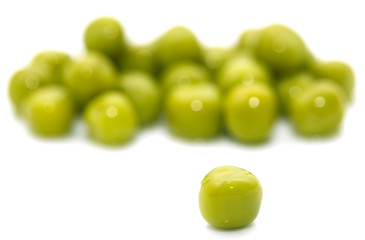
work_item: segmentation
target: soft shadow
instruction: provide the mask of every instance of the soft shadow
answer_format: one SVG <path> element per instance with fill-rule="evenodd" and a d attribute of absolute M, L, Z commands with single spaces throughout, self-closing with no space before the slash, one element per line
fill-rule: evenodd
<path fill-rule="evenodd" d="M 211 231 L 218 232 L 246 232 L 253 229 L 255 226 L 254 222 L 249 224 L 241 227 L 235 228 L 226 229 L 224 228 L 220 228 L 213 226 L 209 224 L 207 225 L 207 229 Z"/>

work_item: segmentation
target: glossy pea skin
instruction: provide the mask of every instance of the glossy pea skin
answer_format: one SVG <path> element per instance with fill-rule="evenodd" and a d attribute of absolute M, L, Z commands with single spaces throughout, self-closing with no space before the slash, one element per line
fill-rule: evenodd
<path fill-rule="evenodd" d="M 109 59 L 103 55 L 95 52 L 90 52 L 84 57 L 73 62 L 66 68 L 64 76 L 64 83 L 69 90 L 75 99 L 79 107 L 81 108 L 92 98 L 98 94 L 104 91 L 115 87 L 117 83 L 117 77 L 115 67 Z"/>
<path fill-rule="evenodd" d="M 70 131 L 72 122 L 75 116 L 75 105 L 70 95 L 64 87 L 59 85 L 49 85 L 40 88 L 30 93 L 22 107 L 22 111 L 25 119 L 30 128 L 35 134 L 43 136 L 52 137 L 62 136 Z"/>
<path fill-rule="evenodd" d="M 171 90 L 167 95 L 165 102 L 165 112 L 168 124 L 173 133 L 180 137 L 191 139 L 206 139 L 211 138 L 218 134 L 221 128 L 221 95 L 219 89 L 214 85 L 210 83 L 202 83 L 186 88 L 176 88 Z"/>
<path fill-rule="evenodd" d="M 124 93 L 117 91 L 108 91 L 93 99 L 87 106 L 83 114 L 84 122 L 85 122 L 90 136 L 96 141 L 105 145 L 117 145 L 125 143 L 133 138 L 138 128 L 138 117 L 135 108 L 129 98 Z"/>
<path fill-rule="evenodd" d="M 20 113 L 20 108 L 25 97 L 31 92 L 35 90 L 44 85 L 55 82 L 54 78 L 52 78 L 51 72 L 38 66 L 29 66 L 25 68 L 18 71 L 11 77 L 9 85 L 9 89 L 8 89 L 11 102 L 14 106 L 17 113 Z"/>
<path fill-rule="evenodd" d="M 228 93 L 224 101 L 224 108 L 223 106 L 225 122 L 228 132 L 233 138 L 239 141 L 249 143 L 259 143 L 268 139 L 277 115 L 278 109 L 276 96 L 271 87 L 263 84 L 255 84 L 249 86 L 239 85 L 231 89 Z"/>
<path fill-rule="evenodd" d="M 288 76 L 287 76 L 279 81 L 277 85 L 277 91 L 280 101 L 281 109 L 284 113 L 288 113 L 290 107 L 289 106 L 293 101 L 293 100 L 301 95 L 307 87 L 311 86 L 311 84 L 315 81 L 315 77 L 309 72 L 299 72 L 292 75 Z"/>
<path fill-rule="evenodd" d="M 294 125 L 300 134 L 309 136 L 316 135 L 326 135 L 335 133 L 339 129 L 344 115 L 346 98 L 344 91 L 339 85 L 326 79 L 321 79 L 305 89 L 302 94 L 295 98 L 290 106 L 289 115 Z"/>
<path fill-rule="evenodd" d="M 161 105 L 161 95 L 160 88 L 155 79 L 149 74 L 145 72 L 141 71 L 130 70 L 124 72 L 120 75 L 118 84 L 121 90 L 122 90 L 129 96 L 131 100 L 134 104 L 138 113 L 141 124 L 145 125 L 151 123 L 156 120 L 159 114 Z"/>
<path fill-rule="evenodd" d="M 62 81 L 65 66 L 71 61 L 71 59 L 69 55 L 65 53 L 57 51 L 52 51 L 48 50 L 50 51 L 44 51 L 39 53 L 33 58 L 32 65 L 36 65 L 40 67 L 41 68 L 45 69 L 45 71 L 49 71 L 53 78 L 55 82 L 61 83 Z"/>
<path fill-rule="evenodd" d="M 263 29 L 261 35 L 260 40 L 257 47 L 257 54 L 258 58 L 265 62 L 269 66 L 276 72 L 290 71 L 301 67 L 306 64 L 306 62 L 308 59 L 308 52 L 304 43 L 302 39 L 291 29 L 285 26 L 281 25 L 272 25 Z"/>
<path fill-rule="evenodd" d="M 122 28 L 120 24 L 116 19 L 108 17 L 104 17 L 93 20 L 87 27 L 84 33 L 84 42 L 88 50 L 94 51 L 98 51 L 104 54 L 114 60 L 118 60 L 124 48 L 124 33 Z"/>
<path fill-rule="evenodd" d="M 265 65 L 254 59 L 246 55 L 239 54 L 227 60 L 218 73 L 217 82 L 223 91 L 227 91 L 234 86 L 241 84 L 247 86 L 257 83 L 271 84 L 271 77 L 269 71 Z"/>
<path fill-rule="evenodd" d="M 227 59 L 228 59 L 233 55 L 233 51 L 230 49 L 218 47 L 210 47 L 212 48 L 205 49 L 204 52 L 204 62 L 205 66 L 214 73 L 215 73 L 223 66 Z"/>
<path fill-rule="evenodd" d="M 241 35 L 239 38 L 236 48 L 236 49 L 250 52 L 255 53 L 256 53 L 257 49 L 261 36 L 261 30 L 257 29 L 250 29 L 241 34 Z"/>
<path fill-rule="evenodd" d="M 132 46 L 128 48 L 126 50 L 124 55 L 122 56 L 119 64 L 122 71 L 127 70 L 139 70 L 154 74 L 156 73 L 156 67 L 155 58 L 152 49 L 152 47 L 148 45 L 144 46 Z"/>
<path fill-rule="evenodd" d="M 343 62 L 337 61 L 331 61 L 327 62 L 317 62 L 317 64 L 315 64 L 314 71 L 316 75 L 320 78 L 325 78 L 333 81 L 339 84 L 344 90 L 347 96 L 348 100 L 351 100 L 353 96 L 353 92 L 355 83 L 355 79 L 353 71 L 349 65 Z"/>
<path fill-rule="evenodd" d="M 170 66 L 166 69 L 162 75 L 162 86 L 164 91 L 166 92 L 173 88 L 179 87 L 184 88 L 194 85 L 202 83 L 211 81 L 211 76 L 208 70 L 202 65 L 197 63 L 191 62 L 181 62 Z"/>
<path fill-rule="evenodd" d="M 199 196 L 199 204 L 201 213 L 204 219 L 210 224 L 219 228 L 235 228 L 242 227 L 249 224 L 255 220 L 258 215 L 260 209 L 262 198 L 262 188 L 258 179 L 251 173 L 241 168 L 230 166 L 222 166 L 214 169 L 208 173 L 202 181 Z"/>
<path fill-rule="evenodd" d="M 156 59 L 160 68 L 163 68 L 169 65 L 182 61 L 201 61 L 202 55 L 202 50 L 200 45 L 196 37 L 192 31 L 185 27 L 181 26 L 176 26 L 169 30 L 158 39 L 156 41 L 153 45 L 154 53 L 155 53 Z"/>

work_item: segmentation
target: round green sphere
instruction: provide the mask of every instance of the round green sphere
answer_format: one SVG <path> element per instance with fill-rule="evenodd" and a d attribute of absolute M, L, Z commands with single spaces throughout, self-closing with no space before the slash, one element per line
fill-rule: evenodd
<path fill-rule="evenodd" d="M 176 88 L 171 90 L 168 94 L 165 101 L 165 112 L 170 129 L 178 136 L 193 139 L 206 139 L 211 138 L 217 135 L 221 129 L 221 95 L 219 90 L 214 84 L 204 83 L 185 88 Z"/>
<path fill-rule="evenodd" d="M 257 47 L 257 56 L 272 68 L 276 72 L 290 71 L 301 67 L 306 64 L 307 59 L 308 61 L 309 54 L 305 45 L 302 39 L 291 29 L 285 26 L 281 25 L 272 25 L 267 27 L 262 30 L 260 40 Z"/>
<path fill-rule="evenodd" d="M 301 134 L 310 136 L 313 135 L 326 135 L 335 133 L 340 127 L 345 111 L 346 95 L 342 88 L 337 84 L 325 79 L 322 79 L 308 87 L 296 98 L 295 98 L 290 106 L 289 113 L 290 117 L 296 128 Z"/>
<path fill-rule="evenodd" d="M 32 92 L 27 98 L 22 108 L 22 112 L 26 121 L 33 132 L 39 135 L 52 137 L 61 136 L 69 132 L 71 128 L 72 122 L 75 116 L 75 106 L 73 100 L 68 92 L 63 86 L 55 85 L 49 85 L 40 88 Z"/>
<path fill-rule="evenodd" d="M 256 84 L 251 86 L 239 85 L 231 89 L 226 96 L 224 103 L 224 111 L 225 123 L 229 134 L 238 141 L 249 143 L 258 143 L 267 140 L 270 135 L 273 126 L 278 112 L 277 101 L 275 93 L 269 86 L 262 84 Z"/>
<path fill-rule="evenodd" d="M 225 229 L 242 227 L 247 225 L 254 221 L 258 215 L 260 209 L 262 198 L 262 188 L 258 179 L 251 173 L 241 168 L 230 166 L 222 166 L 214 169 L 207 174 L 202 181 L 199 196 L 199 204 L 201 213 L 204 219 L 210 224 L 216 227 Z"/>
<path fill-rule="evenodd" d="M 64 78 L 64 83 L 70 91 L 75 99 L 77 103 L 81 108 L 92 98 L 98 94 L 106 90 L 111 89 L 116 87 L 117 81 L 116 69 L 112 63 L 108 58 L 101 54 L 94 52 L 90 52 L 84 57 L 73 62 L 66 68 Z"/>
<path fill-rule="evenodd" d="M 120 24 L 116 19 L 108 17 L 103 17 L 93 20 L 87 27 L 84 34 L 84 41 L 86 46 L 88 50 L 98 51 L 108 56 L 112 59 L 115 60 L 119 59 L 124 47 L 124 35 L 123 30 Z"/>
<path fill-rule="evenodd" d="M 177 26 L 169 30 L 164 34 L 155 42 L 153 47 L 157 62 L 160 68 L 163 68 L 169 65 L 182 61 L 201 61 L 202 55 L 202 50 L 200 45 L 196 37 L 192 31 L 185 27 L 181 26 Z"/>
<path fill-rule="evenodd" d="M 128 95 L 135 106 L 138 113 L 141 124 L 145 125 L 151 123 L 156 120 L 160 112 L 161 104 L 161 93 L 160 88 L 153 76 L 147 73 L 142 71 L 131 70 L 122 73 L 119 78 L 119 85 L 120 89 L 124 91 Z"/>
<path fill-rule="evenodd" d="M 227 91 L 234 86 L 241 84 L 247 86 L 257 83 L 270 84 L 271 82 L 271 76 L 269 71 L 265 65 L 254 59 L 245 55 L 237 55 L 227 60 L 218 73 L 217 82 L 223 91 Z"/>
<path fill-rule="evenodd" d="M 116 145 L 125 143 L 133 138 L 138 128 L 138 117 L 134 106 L 128 97 L 124 93 L 117 91 L 108 91 L 93 99 L 86 107 L 83 116 L 90 136 L 96 141 L 102 144 L 109 145 Z"/>

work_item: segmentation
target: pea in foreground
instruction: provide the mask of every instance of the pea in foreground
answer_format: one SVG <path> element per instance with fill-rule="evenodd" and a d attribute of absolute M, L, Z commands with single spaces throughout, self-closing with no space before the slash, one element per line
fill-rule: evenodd
<path fill-rule="evenodd" d="M 55 51 L 44 51 L 36 55 L 29 64 L 15 73 L 10 79 L 9 88 L 10 99 L 18 116 L 24 118 L 34 133 L 43 136 L 59 137 L 71 132 L 73 123 L 80 113 L 92 139 L 104 145 L 122 145 L 135 137 L 140 130 L 157 122 L 162 116 L 171 133 L 183 139 L 211 139 L 225 133 L 234 140 L 242 143 L 255 144 L 269 140 L 278 116 L 287 117 L 296 131 L 302 136 L 331 135 L 337 132 L 340 128 L 346 112 L 346 108 L 353 98 L 355 79 L 353 71 L 348 64 L 338 61 L 321 61 L 312 54 L 302 38 L 294 31 L 286 26 L 277 24 L 258 29 L 248 30 L 242 34 L 235 45 L 225 48 L 204 46 L 190 29 L 182 26 L 172 28 L 152 42 L 144 45 L 134 45 L 127 41 L 125 32 L 121 24 L 114 18 L 106 17 L 93 20 L 85 29 L 84 38 L 86 53 L 82 56 L 73 59 L 66 53 Z M 49 106 L 51 102 L 53 107 L 51 115 Z"/>
<path fill-rule="evenodd" d="M 260 209 L 262 198 L 262 188 L 260 183 L 256 177 L 251 173 L 241 168 L 230 166 L 222 166 L 214 169 L 207 174 L 202 181 L 199 196 L 199 204 L 201 213 L 204 219 L 210 224 L 219 228 L 237 228 L 245 226 L 254 221 L 258 215 Z"/>

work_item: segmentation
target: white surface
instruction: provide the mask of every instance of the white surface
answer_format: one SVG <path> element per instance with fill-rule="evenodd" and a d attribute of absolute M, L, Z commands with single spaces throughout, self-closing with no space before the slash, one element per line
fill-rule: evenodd
<path fill-rule="evenodd" d="M 142 1 L 0 1 L 0 108 L 1 112 L 0 141 L 0 240 L 34 239 L 38 240 L 109 239 L 267 239 L 365 239 L 364 152 L 365 121 L 364 112 L 365 70 L 364 65 L 365 41 L 363 24 L 365 20 L 360 1 Z M 7 94 L 7 84 L 12 73 L 27 63 L 36 52 L 46 49 L 64 50 L 76 56 L 82 51 L 82 31 L 90 20 L 103 15 L 114 16 L 121 21 L 129 38 L 138 43 L 148 42 L 174 24 L 184 24 L 194 30 L 203 43 L 210 45 L 231 45 L 243 30 L 279 22 L 290 26 L 300 33 L 314 53 L 323 58 L 344 60 L 353 66 L 357 77 L 356 98 L 346 116 L 342 132 L 338 137 L 326 140 L 309 141 L 301 139 L 293 134 L 288 124 L 279 122 L 269 143 L 259 147 L 235 144 L 224 138 L 211 143 L 201 143 L 193 144 L 173 139 L 162 126 L 141 132 L 134 142 L 127 146 L 116 149 L 102 148 L 87 140 L 81 127 L 72 138 L 56 141 L 45 141 L 30 135 L 24 124 L 13 116 Z M 232 165 L 244 168 L 254 173 L 263 184 L 264 194 L 261 211 L 255 222 L 246 228 L 233 231 L 220 231 L 209 227 L 200 215 L 197 200 L 201 179 L 213 168 L 222 165 Z"/>

